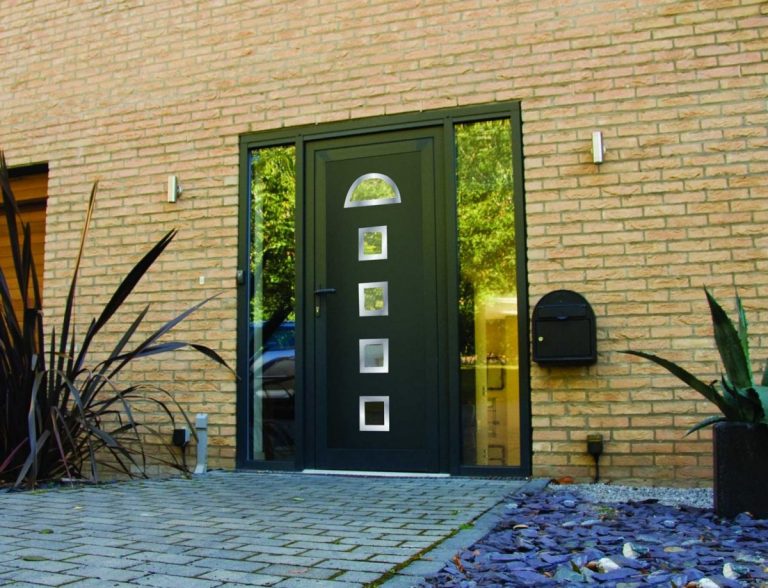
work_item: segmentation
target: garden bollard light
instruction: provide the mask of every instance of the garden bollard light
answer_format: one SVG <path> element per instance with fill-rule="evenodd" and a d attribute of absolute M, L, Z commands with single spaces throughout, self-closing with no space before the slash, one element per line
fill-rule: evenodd
<path fill-rule="evenodd" d="M 205 413 L 197 413 L 196 418 L 197 444 L 197 461 L 194 474 L 205 474 L 207 471 L 208 434 L 208 415 Z"/>

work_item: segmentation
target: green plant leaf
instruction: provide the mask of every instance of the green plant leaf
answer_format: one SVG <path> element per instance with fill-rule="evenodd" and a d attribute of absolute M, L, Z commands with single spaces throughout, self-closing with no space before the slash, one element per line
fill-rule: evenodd
<path fill-rule="evenodd" d="M 725 391 L 724 398 L 736 412 L 736 420 L 747 422 L 759 422 L 762 417 L 762 409 L 758 397 L 752 388 L 740 389 L 733 387 L 724 376 L 721 381 Z"/>
<path fill-rule="evenodd" d="M 753 389 L 762 409 L 762 417 L 759 421 L 768 424 L 768 385 L 761 385 L 759 386 L 755 386 Z"/>
<path fill-rule="evenodd" d="M 689 429 L 684 435 L 687 436 L 694 432 L 719 422 L 723 422 L 728 420 L 725 416 L 721 415 L 715 415 L 709 417 L 698 423 Z"/>
<path fill-rule="evenodd" d="M 715 342 L 725 369 L 728 379 L 735 388 L 748 388 L 754 384 L 750 367 L 748 363 L 748 357 L 745 353 L 740 336 L 729 317 L 709 291 L 705 289 L 706 296 L 710 309 L 714 331 Z"/>
<path fill-rule="evenodd" d="M 640 351 L 630 350 L 624 352 L 624 353 L 644 358 L 649 360 L 663 367 L 682 381 L 688 386 L 698 392 L 708 400 L 716 405 L 724 415 L 730 418 L 735 416 L 733 408 L 727 402 L 712 384 L 707 384 L 680 366 L 670 361 L 653 354 Z"/>
<path fill-rule="evenodd" d="M 748 323 L 740 295 L 736 294 L 736 300 L 738 319 L 738 333 L 740 341 L 745 357 L 745 364 L 750 371 L 751 376 L 751 362 L 749 350 L 748 331 Z"/>

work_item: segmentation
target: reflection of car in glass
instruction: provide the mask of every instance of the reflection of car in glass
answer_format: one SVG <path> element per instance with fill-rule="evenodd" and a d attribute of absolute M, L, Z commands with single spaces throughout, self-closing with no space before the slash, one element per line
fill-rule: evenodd
<path fill-rule="evenodd" d="M 280 325 L 263 345 L 259 344 L 262 337 L 262 324 L 252 324 L 250 346 L 254 350 L 250 367 L 254 396 L 255 410 L 254 418 L 257 422 L 260 413 L 263 432 L 263 449 L 266 459 L 289 459 L 293 457 L 294 449 L 294 425 L 295 405 L 294 401 L 295 383 L 295 322 L 286 320 Z"/>

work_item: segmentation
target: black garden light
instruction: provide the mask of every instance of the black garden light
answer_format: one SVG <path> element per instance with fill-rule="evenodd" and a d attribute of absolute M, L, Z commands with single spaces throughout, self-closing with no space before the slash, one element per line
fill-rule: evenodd
<path fill-rule="evenodd" d="M 587 452 L 594 458 L 595 464 L 595 474 L 594 481 L 596 484 L 599 480 L 599 459 L 603 451 L 603 438 L 602 434 L 596 433 L 587 435 Z"/>

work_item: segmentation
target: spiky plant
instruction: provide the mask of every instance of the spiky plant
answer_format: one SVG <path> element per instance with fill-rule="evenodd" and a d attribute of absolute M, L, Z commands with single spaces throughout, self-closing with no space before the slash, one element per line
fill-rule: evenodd
<path fill-rule="evenodd" d="M 751 367 L 746 314 L 739 296 L 736 297 L 738 317 L 737 327 L 710 292 L 704 289 L 709 306 L 714 332 L 714 338 L 725 372 L 721 377 L 719 382 L 715 380 L 709 383 L 703 381 L 675 363 L 650 353 L 631 350 L 626 353 L 645 358 L 663 367 L 693 389 L 717 406 L 721 414 L 711 416 L 693 426 L 686 434 L 691 433 L 714 423 L 725 421 L 735 421 L 768 425 L 768 364 L 763 374 L 760 384 L 756 384 Z"/>
<path fill-rule="evenodd" d="M 13 259 L 13 281 L 0 270 L 0 482 L 31 487 L 41 482 L 64 478 L 97 481 L 101 467 L 131 476 L 146 476 L 147 464 L 159 463 L 182 470 L 183 466 L 155 418 L 145 419 L 147 406 L 154 407 L 153 413 L 165 415 L 165 423 L 175 426 L 176 418 L 191 426 L 188 417 L 169 391 L 159 387 L 131 383 L 125 369 L 136 360 L 189 347 L 227 368 L 226 363 L 215 351 L 204 345 L 163 339 L 173 328 L 213 297 L 196 304 L 143 338 L 137 335 L 150 306 L 144 307 L 111 345 L 101 339 L 98 347 L 110 350 L 106 358 L 93 364 L 89 351 L 97 338 L 153 264 L 174 238 L 176 230 L 169 231 L 136 263 L 119 285 L 98 316 L 92 319 L 84 333 L 78 333 L 74 320 L 78 276 L 88 229 L 95 209 L 97 185 L 91 191 L 73 272 L 59 328 L 45 329 L 39 279 L 32 254 L 30 225 L 22 221 L 11 187 L 5 159 L 0 151 L 0 182 L 3 210 L 8 230 L 8 246 Z M 11 294 L 14 281 L 21 301 L 21 311 L 15 311 Z M 147 447 L 148 440 L 154 445 L 159 442 L 165 448 Z"/>

